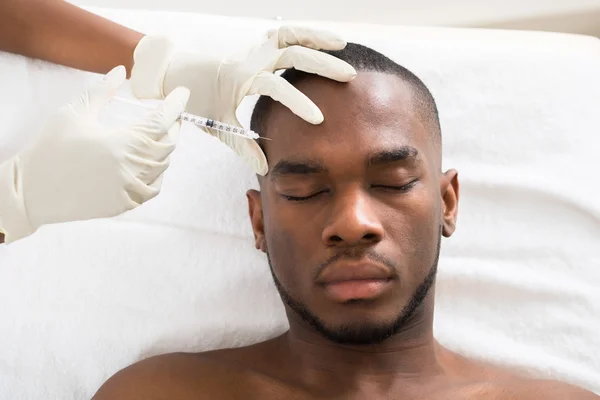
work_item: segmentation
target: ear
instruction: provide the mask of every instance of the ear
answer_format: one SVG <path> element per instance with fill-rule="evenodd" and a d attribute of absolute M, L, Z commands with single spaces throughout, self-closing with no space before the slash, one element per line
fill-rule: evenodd
<path fill-rule="evenodd" d="M 255 247 L 260 250 L 266 253 L 267 250 L 264 232 L 263 211 L 261 193 L 256 190 L 248 190 L 246 194 L 247 195 L 249 214 L 255 239 Z"/>
<path fill-rule="evenodd" d="M 459 194 L 459 189 L 458 172 L 455 170 L 449 170 L 443 174 L 440 180 L 440 191 L 442 198 L 442 216 L 441 214 L 442 222 L 442 233 L 444 237 L 450 237 L 454 232 L 456 228 L 456 224 L 458 208 Z"/>

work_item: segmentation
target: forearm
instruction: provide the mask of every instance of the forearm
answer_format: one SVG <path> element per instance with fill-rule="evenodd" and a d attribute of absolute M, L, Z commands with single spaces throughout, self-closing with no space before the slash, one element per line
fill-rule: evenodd
<path fill-rule="evenodd" d="M 125 65 L 129 74 L 133 65 L 133 52 L 143 34 L 137 32 L 79 8 L 62 0 L 0 0 L 0 50 L 40 59 L 86 71 L 105 74 L 118 65 Z"/>

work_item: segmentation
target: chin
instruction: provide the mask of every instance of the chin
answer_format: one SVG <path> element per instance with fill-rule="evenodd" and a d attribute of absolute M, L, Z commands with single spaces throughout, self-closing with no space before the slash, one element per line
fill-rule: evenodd
<path fill-rule="evenodd" d="M 322 335 L 333 342 L 343 344 L 374 344 L 382 342 L 400 330 L 404 324 L 405 316 L 403 312 L 406 308 L 402 303 L 396 302 L 392 304 L 382 304 L 378 302 L 369 302 L 361 300 L 350 300 L 343 304 L 336 303 L 330 304 L 322 308 L 318 307 L 314 308 L 314 313 L 307 310 L 296 310 L 300 317 Z"/>
<path fill-rule="evenodd" d="M 372 299 L 349 299 L 342 302 L 338 301 L 334 301 L 327 297 L 321 298 L 317 305 L 315 303 L 311 309 L 324 320 L 336 325 L 355 324 L 363 324 L 367 323 L 377 325 L 396 320 L 401 317 L 401 314 L 407 309 L 408 301 L 405 296 L 384 296 L 384 297 Z"/>
<path fill-rule="evenodd" d="M 341 327 L 376 327 L 392 325 L 401 317 L 400 315 L 402 310 L 398 310 L 394 313 L 386 312 L 376 312 L 365 310 L 360 310 L 346 311 L 342 310 L 334 314 L 324 315 L 320 320 L 325 326 L 334 328 Z"/>
<path fill-rule="evenodd" d="M 388 320 L 378 320 L 348 321 L 343 323 L 329 324 L 325 323 L 322 327 L 316 329 L 326 338 L 335 343 L 345 345 L 373 345 L 380 344 L 396 334 L 402 327 L 397 320 L 392 319 Z"/>

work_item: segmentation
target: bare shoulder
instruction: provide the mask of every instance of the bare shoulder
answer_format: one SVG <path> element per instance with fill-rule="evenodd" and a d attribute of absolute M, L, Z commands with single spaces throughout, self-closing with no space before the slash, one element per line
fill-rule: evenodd
<path fill-rule="evenodd" d="M 463 398 L 505 400 L 600 400 L 600 396 L 581 388 L 563 382 L 547 380 L 540 380 L 525 378 L 509 369 L 498 367 L 482 361 L 474 361 L 458 355 L 454 353 L 453 357 L 460 362 L 460 369 L 466 377 L 470 377 L 476 382 L 462 388 Z"/>
<path fill-rule="evenodd" d="M 189 399 L 196 399 L 213 398 L 217 390 L 219 395 L 224 395 L 223 391 L 234 390 L 241 380 L 240 375 L 225 358 L 221 357 L 219 351 L 203 353 L 175 353 L 162 355 L 149 358 L 134 364 L 118 372 L 102 385 L 93 398 L 93 400 L 115 400 L 119 399 L 136 400 Z"/>
<path fill-rule="evenodd" d="M 458 398 L 484 400 L 599 400 L 600 397 L 588 391 L 565 383 L 554 381 L 514 379 L 503 380 L 483 381 L 456 388 L 456 392 L 451 392 Z"/>
<path fill-rule="evenodd" d="M 563 382 L 543 380 L 531 380 L 527 381 L 524 381 L 516 385 L 517 390 L 520 394 L 516 399 L 531 400 L 600 400 L 600 396 L 586 390 Z"/>

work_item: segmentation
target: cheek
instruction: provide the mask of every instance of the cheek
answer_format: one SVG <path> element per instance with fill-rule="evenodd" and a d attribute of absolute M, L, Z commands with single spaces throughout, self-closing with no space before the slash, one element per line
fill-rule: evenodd
<path fill-rule="evenodd" d="M 428 273 L 436 257 L 440 230 L 440 220 L 439 201 L 431 192 L 424 190 L 413 193 L 411 200 L 389 210 L 385 229 L 389 236 L 390 242 L 394 243 L 400 255 L 400 268 L 410 275 L 421 276 L 423 272 Z"/>
<path fill-rule="evenodd" d="M 314 229 L 318 226 L 313 223 L 309 223 L 297 213 L 277 206 L 268 208 L 271 212 L 264 214 L 265 238 L 270 259 L 278 280 L 288 289 L 297 286 L 299 282 L 306 281 L 302 277 L 309 276 L 316 266 L 310 256 L 314 254 L 319 245 L 319 233 Z"/>

